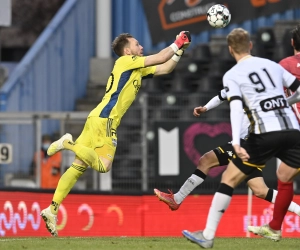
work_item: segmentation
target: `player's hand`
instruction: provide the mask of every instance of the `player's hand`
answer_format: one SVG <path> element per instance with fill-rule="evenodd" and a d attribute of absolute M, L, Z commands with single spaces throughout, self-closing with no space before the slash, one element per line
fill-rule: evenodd
<path fill-rule="evenodd" d="M 201 114 L 206 112 L 207 110 L 207 108 L 206 107 L 198 106 L 200 107 L 195 107 L 193 113 L 193 114 L 195 117 L 199 117 Z"/>
<path fill-rule="evenodd" d="M 181 49 L 184 51 L 184 50 L 188 48 L 191 43 L 190 41 L 189 43 L 185 43 Z M 179 35 L 177 35 L 176 38 L 177 40 L 179 37 Z"/>
<path fill-rule="evenodd" d="M 184 50 L 183 49 L 179 49 L 176 53 L 177 56 L 182 56 L 184 54 Z"/>
<path fill-rule="evenodd" d="M 183 49 L 184 50 L 189 46 L 191 42 L 191 38 L 190 33 L 189 31 L 182 31 L 176 36 L 176 40 L 174 42 L 177 46 L 179 49 Z"/>
<path fill-rule="evenodd" d="M 233 145 L 234 150 L 237 156 L 243 161 L 248 161 L 250 157 L 247 152 L 244 148 L 240 147 L 240 145 Z"/>

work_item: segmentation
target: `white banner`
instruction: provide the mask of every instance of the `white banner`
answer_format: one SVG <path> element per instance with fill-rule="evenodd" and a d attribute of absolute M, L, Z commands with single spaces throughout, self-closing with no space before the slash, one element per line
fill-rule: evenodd
<path fill-rule="evenodd" d="M 180 170 L 179 161 L 179 128 L 176 127 L 170 131 L 167 131 L 161 128 L 158 129 L 158 133 L 159 157 L 159 175 L 179 175 Z"/>
<path fill-rule="evenodd" d="M 11 24 L 11 0 L 0 0 L 0 26 L 10 26 Z"/>

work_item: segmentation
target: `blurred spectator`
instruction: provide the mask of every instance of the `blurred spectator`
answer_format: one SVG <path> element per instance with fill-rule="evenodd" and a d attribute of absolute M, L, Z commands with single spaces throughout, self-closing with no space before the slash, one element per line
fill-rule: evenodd
<path fill-rule="evenodd" d="M 60 176 L 60 171 L 62 160 L 62 155 L 60 151 L 56 154 L 52 156 L 48 156 L 47 154 L 47 150 L 51 143 L 52 143 L 52 139 L 50 135 L 46 134 L 42 136 L 42 146 L 40 152 L 39 151 L 41 158 L 41 188 L 47 189 L 55 189 L 59 180 Z M 36 172 L 38 152 L 36 152 L 33 159 L 32 166 L 32 172 L 34 176 L 36 176 Z"/>

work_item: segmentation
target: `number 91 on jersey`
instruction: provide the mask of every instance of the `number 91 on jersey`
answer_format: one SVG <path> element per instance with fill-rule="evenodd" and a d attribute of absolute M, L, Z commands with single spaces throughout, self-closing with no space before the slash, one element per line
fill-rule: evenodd
<path fill-rule="evenodd" d="M 0 143 L 0 164 L 8 164 L 12 162 L 12 145 L 10 144 L 4 143 Z"/>

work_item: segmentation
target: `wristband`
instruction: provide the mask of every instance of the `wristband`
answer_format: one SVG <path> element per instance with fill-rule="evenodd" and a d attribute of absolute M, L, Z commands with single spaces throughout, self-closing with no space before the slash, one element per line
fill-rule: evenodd
<path fill-rule="evenodd" d="M 175 54 L 174 54 L 172 58 L 171 59 L 176 62 L 180 62 L 179 61 L 181 57 L 182 56 L 179 56 Z"/>
<path fill-rule="evenodd" d="M 178 46 L 174 43 L 173 43 L 168 47 L 171 47 L 175 54 L 179 49 Z"/>

